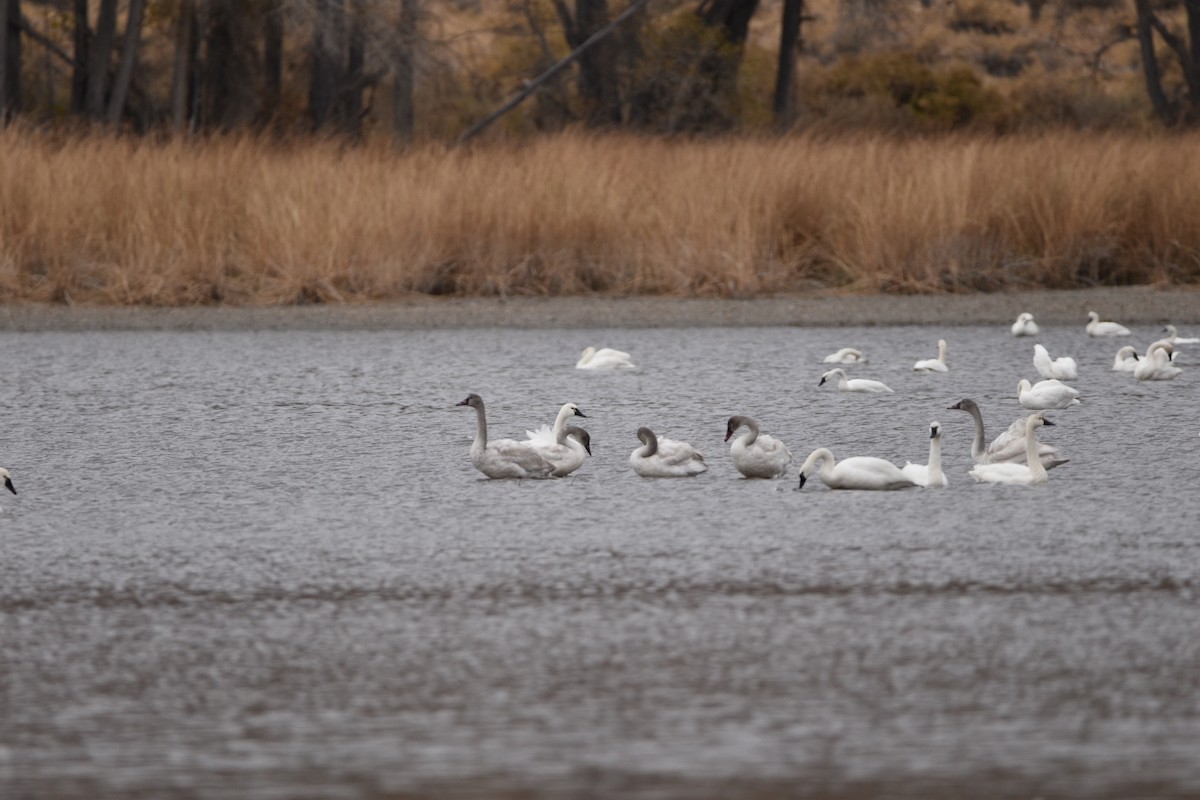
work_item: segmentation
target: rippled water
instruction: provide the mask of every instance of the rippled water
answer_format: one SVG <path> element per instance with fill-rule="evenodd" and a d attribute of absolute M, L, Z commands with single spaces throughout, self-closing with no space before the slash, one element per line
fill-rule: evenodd
<path fill-rule="evenodd" d="M 0 497 L 0 795 L 7 797 L 436 797 L 1023 796 L 1194 796 L 1200 792 L 1200 625 L 1195 592 L 1200 584 L 1200 363 L 1171 383 L 1141 384 L 1108 370 L 1119 342 L 1086 340 L 1080 327 L 1051 330 L 1038 340 L 1080 362 L 1085 405 L 1051 414 L 1060 425 L 1042 432 L 1073 459 L 1040 487 L 976 486 L 967 478 L 970 417 L 945 408 L 965 395 L 977 399 L 994 434 L 1022 412 L 1013 397 L 1018 378 L 1032 377 L 1032 343 L 993 329 L 931 328 L 375 332 L 3 334 L 5 433 L 0 455 L 21 495 Z M 722 433 L 731 413 L 751 414 L 802 458 L 812 449 L 925 462 L 930 420 L 943 422 L 949 489 L 882 493 L 830 492 L 818 482 L 742 480 L 732 468 Z M 521 436 L 573 400 L 585 411 L 595 454 L 572 480 L 484 481 L 468 461 L 474 414 L 453 405 L 474 390 L 487 400 L 493 436 Z M 695 480 L 640 480 L 627 466 L 641 424 L 703 448 L 712 470 Z M 817 387 L 823 355 L 845 344 L 865 348 L 873 362 L 852 372 L 888 381 L 896 395 L 859 397 Z M 630 349 L 641 369 L 629 374 L 583 374 L 572 363 L 588 343 Z M 934 355 L 939 335 L 950 339 L 950 374 L 912 374 L 911 362 Z M 1131 339 L 1144 347 L 1156 331 L 1146 327 Z"/>

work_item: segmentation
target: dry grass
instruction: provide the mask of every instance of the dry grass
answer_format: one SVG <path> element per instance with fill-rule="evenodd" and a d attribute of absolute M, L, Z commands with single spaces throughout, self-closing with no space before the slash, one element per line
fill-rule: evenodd
<path fill-rule="evenodd" d="M 279 304 L 397 298 L 410 293 L 747 295 L 834 286 L 850 291 L 928 292 L 1200 281 L 1200 137 L 1057 134 L 999 139 L 962 137 L 896 141 L 880 137 L 693 141 L 565 136 L 457 151 L 431 147 L 401 155 L 382 147 L 342 148 L 332 144 L 277 145 L 250 139 L 157 143 L 100 137 L 57 139 L 26 132 L 0 134 L 0 289 L 4 299 L 166 305 L 209 303 Z"/>

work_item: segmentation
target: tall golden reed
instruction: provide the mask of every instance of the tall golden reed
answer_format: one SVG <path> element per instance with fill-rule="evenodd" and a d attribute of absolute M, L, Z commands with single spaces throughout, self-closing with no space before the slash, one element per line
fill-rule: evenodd
<path fill-rule="evenodd" d="M 96 136 L 65 138 L 15 131 L 0 135 L 0 291 L 5 300 L 66 300 L 112 304 L 280 303 L 394 299 L 415 293 L 748 295 L 831 287 L 846 291 L 930 292 L 1200 281 L 1200 136 L 1054 133 L 1024 137 L 894 140 L 876 135 L 687 141 L 618 136 L 561 135 L 527 142 L 455 150 L 432 146 L 401 154 L 382 146 L 345 147 L 334 143 L 281 144 L 250 138 L 157 142 Z"/>

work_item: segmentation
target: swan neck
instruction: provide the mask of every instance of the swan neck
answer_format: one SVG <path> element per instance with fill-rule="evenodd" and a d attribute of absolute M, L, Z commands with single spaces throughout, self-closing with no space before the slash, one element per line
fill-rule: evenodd
<path fill-rule="evenodd" d="M 757 439 L 759 435 L 759 429 L 758 425 L 754 420 L 747 418 L 743 419 L 743 424 L 749 429 L 749 434 L 743 437 L 744 445 L 748 446 L 754 443 Z"/>
<path fill-rule="evenodd" d="M 820 466 L 817 472 L 825 483 L 827 484 L 832 475 L 835 464 L 835 460 L 833 454 L 827 448 L 819 448 L 811 453 L 807 459 L 801 470 L 801 474 L 808 476 L 819 461 Z"/>
<path fill-rule="evenodd" d="M 966 409 L 973 419 L 974 423 L 974 437 L 972 443 L 971 450 L 973 459 L 978 459 L 984 454 L 986 438 L 984 426 L 981 413 L 978 407 L 971 405 Z"/>
<path fill-rule="evenodd" d="M 658 449 L 658 443 L 656 435 L 649 433 L 643 441 L 645 446 L 642 451 L 641 455 L 646 458 L 650 457 L 656 454 Z"/>
<path fill-rule="evenodd" d="M 1040 459 L 1039 452 L 1039 441 L 1036 436 L 1037 420 L 1036 415 L 1030 415 L 1026 423 L 1026 453 L 1027 463 L 1031 476 L 1038 479 L 1045 478 L 1047 474 L 1045 468 Z"/>
<path fill-rule="evenodd" d="M 940 435 L 931 437 L 928 466 L 928 472 L 931 478 L 942 470 L 941 463 L 941 439 Z"/>
<path fill-rule="evenodd" d="M 482 449 L 486 448 L 488 439 L 487 426 L 484 407 L 481 404 L 475 407 L 477 419 L 477 431 L 475 441 L 473 444 L 473 449 L 477 448 Z"/>
<path fill-rule="evenodd" d="M 561 443 L 562 438 L 565 434 L 566 420 L 574 414 L 568 405 L 564 405 L 557 414 L 552 431 L 556 440 Z"/>

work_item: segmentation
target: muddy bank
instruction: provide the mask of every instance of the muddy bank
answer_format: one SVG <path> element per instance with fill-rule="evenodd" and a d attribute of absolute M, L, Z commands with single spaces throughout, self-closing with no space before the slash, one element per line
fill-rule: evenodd
<path fill-rule="evenodd" d="M 397 303 L 261 307 L 219 307 L 147 308 L 22 304 L 0 305 L 0 331 L 73 330 L 406 330 L 448 328 L 559 328 L 741 326 L 943 325 L 1010 324 L 1021 311 L 1033 313 L 1040 324 L 1084 326 L 1088 309 L 1127 324 L 1200 325 L 1200 291 L 1193 287 L 1163 290 L 1137 287 L 940 296 L 826 296 L 810 294 L 741 299 L 609 298 L 605 297 L 444 299 L 423 297 Z"/>

